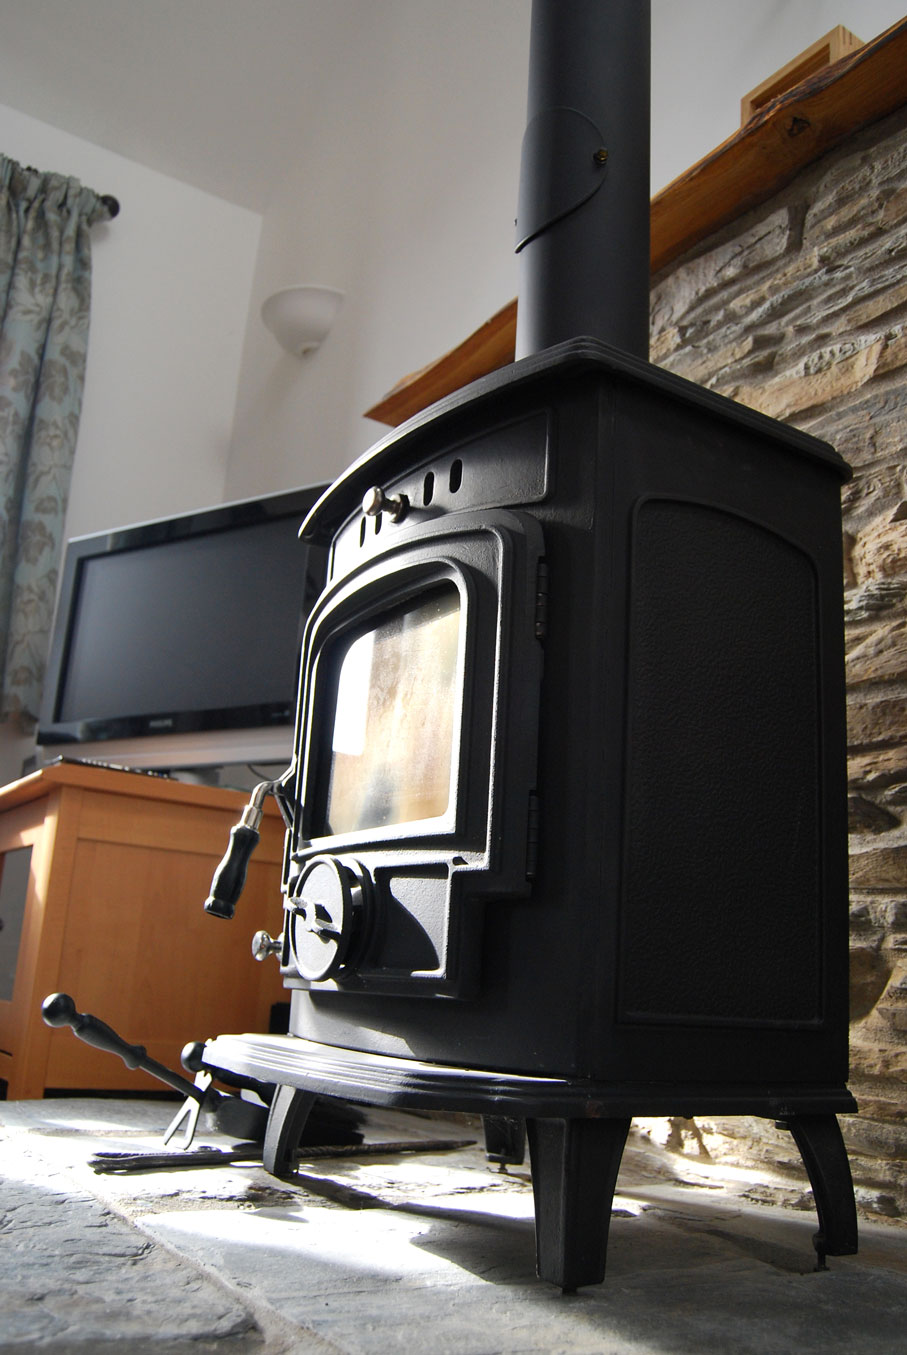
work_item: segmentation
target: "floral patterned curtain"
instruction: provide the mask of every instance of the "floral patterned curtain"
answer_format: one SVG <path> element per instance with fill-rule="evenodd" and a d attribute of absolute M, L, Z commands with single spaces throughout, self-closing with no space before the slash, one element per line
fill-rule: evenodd
<path fill-rule="evenodd" d="M 0 154 L 0 683 L 0 720 L 12 720 L 24 733 L 30 732 L 38 713 L 54 604 L 64 521 L 79 420 L 88 337 L 91 265 L 89 227 L 109 217 L 109 209 L 97 195 L 72 178 L 25 168 Z"/>

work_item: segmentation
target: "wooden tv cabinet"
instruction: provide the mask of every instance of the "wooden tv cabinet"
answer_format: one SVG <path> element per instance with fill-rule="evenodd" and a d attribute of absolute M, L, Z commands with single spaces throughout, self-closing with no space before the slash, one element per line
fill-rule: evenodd
<path fill-rule="evenodd" d="M 68 991 L 80 1011 L 96 1015 L 159 1061 L 177 1069 L 183 1044 L 223 1032 L 268 1029 L 271 1006 L 285 996 L 276 962 L 252 960 L 250 944 L 254 931 L 264 928 L 277 936 L 282 926 L 280 883 L 284 828 L 272 800 L 268 802 L 235 921 L 224 921 L 202 911 L 212 878 L 248 797 L 243 792 L 185 784 L 162 777 L 63 761 L 0 788 L 0 901 L 0 1072 L 9 1099 L 41 1098 L 47 1090 L 164 1090 L 163 1084 L 78 1040 L 69 1029 L 49 1029 L 41 1018 L 41 1002 L 52 991 Z"/>

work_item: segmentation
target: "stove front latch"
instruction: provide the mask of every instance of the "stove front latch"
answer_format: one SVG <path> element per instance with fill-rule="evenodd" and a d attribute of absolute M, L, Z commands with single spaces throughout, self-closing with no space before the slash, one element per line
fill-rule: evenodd
<path fill-rule="evenodd" d="M 365 921 L 368 913 L 369 877 L 363 867 L 353 860 L 325 855 L 310 859 L 294 882 L 287 906 L 287 925 L 290 960 L 302 978 L 310 982 L 318 982 L 331 978 L 354 960 L 365 932 Z"/>

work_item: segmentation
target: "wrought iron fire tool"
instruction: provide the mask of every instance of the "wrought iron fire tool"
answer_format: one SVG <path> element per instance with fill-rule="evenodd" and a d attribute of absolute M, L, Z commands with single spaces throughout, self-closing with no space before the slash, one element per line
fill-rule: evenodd
<path fill-rule="evenodd" d="M 69 1026 L 77 1037 L 87 1044 L 120 1057 L 129 1069 L 142 1069 L 187 1098 L 164 1133 L 164 1144 L 168 1143 L 185 1121 L 181 1147 L 188 1149 L 192 1142 L 201 1112 L 211 1115 L 218 1131 L 242 1139 L 263 1140 L 273 1087 L 269 1084 L 237 1075 L 203 1067 L 201 1060 L 202 1045 L 195 1042 L 186 1045 L 181 1056 L 184 1066 L 196 1074 L 194 1082 L 150 1057 L 143 1046 L 129 1044 L 106 1023 L 94 1016 L 78 1012 L 72 997 L 64 993 L 54 993 L 42 1002 L 42 1015 L 46 1024 L 53 1027 Z M 258 1105 L 232 1093 L 221 1092 L 212 1085 L 215 1076 L 229 1085 L 254 1091 L 264 1104 Z"/>
<path fill-rule="evenodd" d="M 194 1168 L 262 1161 L 261 1144 L 241 1144 L 231 1149 L 201 1148 L 182 1154 L 99 1152 L 88 1163 L 97 1174 L 129 1174 L 177 1167 Z M 474 1145 L 475 1139 L 440 1139 L 436 1140 L 412 1140 L 312 1145 L 299 1149 L 295 1154 L 295 1162 L 312 1161 L 324 1158 L 395 1156 L 403 1154 L 431 1154 L 463 1149 Z"/>

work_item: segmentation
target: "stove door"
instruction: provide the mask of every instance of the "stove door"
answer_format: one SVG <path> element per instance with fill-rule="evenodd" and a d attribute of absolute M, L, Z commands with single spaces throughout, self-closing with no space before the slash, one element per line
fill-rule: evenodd
<path fill-rule="evenodd" d="M 532 870 L 531 842 L 542 652 L 538 622 L 543 545 L 540 527 L 529 515 L 500 511 L 447 514 L 396 533 L 385 551 L 333 583 L 312 612 L 305 645 L 297 742 L 298 782 L 294 835 L 288 856 L 283 967 L 288 983 L 323 990 L 465 995 L 475 989 L 483 900 L 528 894 Z"/>

